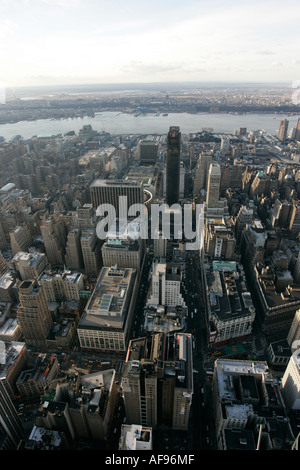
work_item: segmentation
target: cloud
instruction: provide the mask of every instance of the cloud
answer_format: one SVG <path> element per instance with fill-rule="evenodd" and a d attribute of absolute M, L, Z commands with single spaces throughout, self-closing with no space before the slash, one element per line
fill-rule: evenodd
<path fill-rule="evenodd" d="M 0 21 L 0 39 L 3 39 L 13 34 L 17 30 L 18 26 L 15 22 L 7 18 Z"/>
<path fill-rule="evenodd" d="M 277 53 L 271 50 L 259 50 L 261 51 L 257 51 L 256 53 L 262 55 L 273 55 Z"/>
<path fill-rule="evenodd" d="M 66 8 L 71 8 L 79 6 L 82 3 L 81 0 L 41 0 L 42 3 L 52 6 L 56 6 Z"/>

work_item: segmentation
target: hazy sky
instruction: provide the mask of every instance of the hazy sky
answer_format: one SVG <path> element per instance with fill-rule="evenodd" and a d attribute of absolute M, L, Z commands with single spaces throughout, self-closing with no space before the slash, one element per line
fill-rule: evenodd
<path fill-rule="evenodd" d="M 300 8 L 298 0 L 251 0 L 150 0 L 0 0 L 0 80 L 8 86 L 92 83 L 158 82 L 169 81 L 277 81 L 290 83 L 300 79 Z"/>

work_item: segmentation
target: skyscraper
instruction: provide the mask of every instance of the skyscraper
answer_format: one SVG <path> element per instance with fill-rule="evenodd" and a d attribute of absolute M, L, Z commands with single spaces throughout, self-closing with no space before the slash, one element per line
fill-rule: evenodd
<path fill-rule="evenodd" d="M 45 294 L 42 287 L 38 285 L 35 281 L 25 280 L 19 285 L 19 299 L 20 303 L 17 312 L 17 318 L 25 339 L 26 345 L 35 347 L 39 347 L 43 349 L 47 349 L 46 339 L 49 331 L 52 326 L 53 322 Z"/>
<path fill-rule="evenodd" d="M 180 130 L 178 126 L 171 126 L 167 138 L 167 145 L 166 168 L 166 203 L 169 205 L 175 204 L 179 202 L 180 175 L 180 157 L 181 135 Z"/>
<path fill-rule="evenodd" d="M 295 132 L 295 139 L 296 141 L 300 141 L 300 117 L 297 122 L 297 124 Z"/>
<path fill-rule="evenodd" d="M 208 177 L 208 173 L 210 165 L 212 162 L 212 155 L 207 153 L 200 153 L 197 165 L 195 169 L 194 182 L 194 187 L 193 192 L 194 196 L 198 195 L 201 189 L 207 189 Z"/>
<path fill-rule="evenodd" d="M 206 203 L 209 208 L 218 206 L 218 204 L 220 193 L 220 188 L 221 172 L 220 165 L 218 164 L 212 163 L 209 168 L 208 178 L 207 193 L 207 198 Z"/>
<path fill-rule="evenodd" d="M 122 377 L 122 388 L 124 396 L 127 423 L 153 427 L 162 426 L 179 430 L 187 430 L 189 421 L 189 414 L 193 391 L 193 378 L 192 335 L 187 333 L 176 333 L 170 336 L 160 333 L 152 336 L 135 339 L 130 341 L 126 362 L 124 366 Z"/>
<path fill-rule="evenodd" d="M 120 205 L 120 196 L 127 196 L 127 206 L 122 207 L 125 212 L 127 209 L 134 204 L 143 204 L 144 200 L 144 195 L 142 182 L 138 181 L 115 180 L 97 179 L 90 185 L 90 190 L 92 205 L 95 210 L 103 204 L 109 204 L 115 207 L 116 217 L 119 217 Z"/>
<path fill-rule="evenodd" d="M 4 381 L 0 380 L 0 450 L 15 450 L 18 446 L 22 437 L 23 431 L 22 425 L 16 410 L 14 406 L 4 385 Z"/>
<path fill-rule="evenodd" d="M 286 120 L 288 119 L 283 119 L 285 120 L 281 120 L 279 125 L 278 132 L 278 139 L 282 142 L 284 142 L 286 139 L 288 127 L 289 121 Z"/>

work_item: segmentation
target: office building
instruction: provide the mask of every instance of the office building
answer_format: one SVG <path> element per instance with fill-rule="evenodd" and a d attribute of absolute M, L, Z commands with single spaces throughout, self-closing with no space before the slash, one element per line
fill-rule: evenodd
<path fill-rule="evenodd" d="M 223 217 L 208 217 L 206 221 L 205 240 L 205 251 L 208 256 L 212 258 L 223 258 L 227 260 L 235 259 L 236 255 L 235 251 L 236 245 L 236 240 L 234 232 L 234 224 L 231 218 Z"/>
<path fill-rule="evenodd" d="M 84 289 L 84 276 L 82 273 L 67 271 L 61 271 L 47 270 L 42 273 L 38 280 L 44 291 L 46 298 L 48 302 L 57 302 L 73 300 L 80 300 L 80 291 Z"/>
<path fill-rule="evenodd" d="M 155 237 L 153 241 L 154 247 L 154 257 L 162 259 L 164 259 L 166 258 L 167 250 L 167 239 L 164 237 L 163 236 L 161 232 L 156 232 L 156 233 Z"/>
<path fill-rule="evenodd" d="M 287 338 L 287 341 L 290 347 L 291 349 L 293 345 L 293 342 L 296 346 L 297 349 L 300 344 L 300 310 L 297 310 L 295 313 Z"/>
<path fill-rule="evenodd" d="M 131 451 L 138 450 L 136 451 L 145 450 L 153 450 L 152 429 L 153 428 L 149 427 L 140 425 L 133 425 L 122 424 L 118 450 L 120 451 L 127 450 Z"/>
<path fill-rule="evenodd" d="M 97 280 L 95 287 L 82 315 L 77 330 L 81 348 L 86 348 L 98 350 L 121 351 L 126 351 L 127 347 L 138 286 L 136 282 L 136 270 L 129 268 L 119 269 L 115 267 L 103 267 Z"/>
<path fill-rule="evenodd" d="M 141 236 L 141 224 L 138 222 L 133 222 L 125 223 L 116 219 L 106 234 L 106 239 L 101 248 L 102 261 L 103 265 L 108 267 L 112 266 L 116 266 L 119 268 L 131 268 L 136 269 L 137 273 L 139 273 L 143 262 L 145 251 L 145 241 Z"/>
<path fill-rule="evenodd" d="M 194 196 L 198 195 L 202 189 L 207 190 L 208 176 L 209 169 L 212 162 L 212 155 L 208 153 L 202 152 L 199 156 L 197 164 L 195 169 L 194 180 L 194 187 L 193 192 Z"/>
<path fill-rule="evenodd" d="M 40 226 L 41 232 L 46 253 L 49 263 L 53 266 L 64 266 L 64 262 L 65 246 L 67 237 L 65 224 L 63 219 L 59 213 L 55 213 L 47 218 Z"/>
<path fill-rule="evenodd" d="M 5 356 L 2 362 L 0 356 L 0 380 L 2 384 L 5 388 L 12 401 L 18 393 L 16 382 L 20 373 L 24 370 L 28 364 L 29 360 L 29 354 L 27 350 L 26 346 L 24 342 L 17 341 L 13 341 L 5 344 Z"/>
<path fill-rule="evenodd" d="M 16 276 L 14 271 L 10 270 L 7 270 L 0 278 L 0 302 L 12 302 L 16 301 L 16 294 L 15 290 L 16 280 L 15 281 Z"/>
<path fill-rule="evenodd" d="M 288 128 L 289 122 L 287 119 L 283 119 L 285 120 L 281 120 L 279 125 L 278 132 L 278 138 L 281 142 L 285 142 L 286 140 Z"/>
<path fill-rule="evenodd" d="M 214 208 L 218 207 L 218 203 L 220 196 L 220 190 L 221 170 L 220 165 L 214 163 L 210 165 L 208 175 L 207 192 L 206 203 L 208 208 Z"/>
<path fill-rule="evenodd" d="M 173 334 L 157 334 L 142 338 L 131 340 L 128 349 L 127 356 L 122 375 L 122 387 L 125 405 L 127 424 L 136 424 L 155 428 L 161 426 L 175 430 L 187 430 L 189 421 L 191 403 L 193 392 L 193 373 L 192 340 L 191 334 L 185 333 L 177 333 Z"/>
<path fill-rule="evenodd" d="M 282 379 L 281 385 L 282 391 L 286 406 L 288 410 L 300 410 L 300 361 L 298 353 L 294 353 L 290 358 Z"/>
<path fill-rule="evenodd" d="M 55 354 L 50 354 L 34 353 L 30 355 L 30 360 L 27 366 L 19 375 L 16 382 L 16 386 L 18 390 L 18 394 L 25 400 L 40 397 L 43 393 L 46 387 L 53 383 L 56 383 L 56 379 L 58 379 L 60 372 L 60 366 L 57 358 Z"/>
<path fill-rule="evenodd" d="M 235 232 L 237 244 L 239 244 L 241 239 L 241 236 L 243 231 L 246 227 L 247 223 L 249 225 L 252 221 L 254 213 L 253 208 L 252 208 L 242 205 L 237 215 L 235 225 Z"/>
<path fill-rule="evenodd" d="M 10 231 L 10 238 L 11 248 L 13 256 L 16 255 L 17 252 L 22 251 L 27 252 L 32 241 L 32 238 L 29 230 L 27 226 L 24 224 L 25 225 L 20 225 L 15 228 L 11 233 Z"/>
<path fill-rule="evenodd" d="M 182 289 L 182 276 L 180 266 L 180 264 L 174 263 L 164 263 L 156 262 L 153 264 L 151 284 L 147 301 L 147 306 L 159 306 L 157 305 L 166 306 L 186 306 L 183 296 Z"/>
<path fill-rule="evenodd" d="M 69 444 L 63 432 L 56 430 L 49 430 L 45 428 L 38 426 L 34 425 L 31 432 L 29 436 L 19 450 L 26 451 L 48 451 L 50 450 L 55 451 L 66 450 L 70 450 Z"/>
<path fill-rule="evenodd" d="M 16 318 L 12 317 L 8 317 L 8 318 L 4 320 L 4 323 L 0 322 L 1 326 L 0 327 L 0 341 L 4 341 L 3 342 L 8 344 L 13 342 L 17 342 L 21 341 L 22 337 L 22 332 L 20 327 Z M 5 303 L 1 304 L 0 305 L 0 316 L 1 318 L 3 312 L 2 310 L 4 306 L 8 305 Z"/>
<path fill-rule="evenodd" d="M 90 276 L 97 277 L 99 274 L 101 263 L 101 258 L 100 241 L 96 233 L 96 229 L 86 229 L 81 232 L 81 236 L 80 241 L 85 273 Z"/>
<path fill-rule="evenodd" d="M 158 143 L 154 141 L 148 140 L 142 140 L 138 142 L 137 151 L 137 158 L 141 163 L 150 164 L 154 164 L 157 162 L 158 150 Z"/>
<path fill-rule="evenodd" d="M 215 361 L 212 388 L 212 395 L 217 443 L 218 450 L 290 450 L 294 439 L 290 423 L 286 414 L 286 409 L 279 385 L 269 372 L 268 364 L 263 361 L 220 359 Z"/>
<path fill-rule="evenodd" d="M 235 338 L 240 338 L 251 334 L 252 328 L 256 313 L 252 300 L 251 292 L 247 289 L 244 277 L 244 272 L 236 262 L 223 260 L 216 260 L 211 263 L 208 263 L 204 273 L 205 280 L 204 284 L 206 289 L 206 301 L 205 306 L 208 324 L 209 325 L 208 338 L 208 343 L 222 343 Z"/>
<path fill-rule="evenodd" d="M 179 127 L 175 126 L 171 126 L 169 130 L 167 137 L 166 167 L 166 204 L 171 205 L 179 203 L 180 179 L 180 172 L 181 150 L 181 135 Z"/>
<path fill-rule="evenodd" d="M 14 405 L 6 389 L 5 385 L 1 379 L 0 382 L 0 450 L 15 450 L 17 449 L 22 438 L 24 430 L 21 422 Z"/>
<path fill-rule="evenodd" d="M 297 232 L 297 234 L 300 230 L 300 205 L 298 202 L 294 202 L 292 207 L 291 210 L 289 220 L 289 230 L 292 232 Z"/>
<path fill-rule="evenodd" d="M 8 264 L 0 250 L 0 276 L 4 275 L 7 270 L 8 272 L 9 266 L 8 268 Z"/>
<path fill-rule="evenodd" d="M 138 273 L 141 267 L 142 257 L 142 245 L 140 240 L 111 239 L 108 239 L 103 245 L 101 249 L 102 258 L 103 266 L 116 266 L 119 268 L 127 268 L 125 267 L 136 269 Z"/>
<path fill-rule="evenodd" d="M 298 118 L 297 124 L 295 132 L 295 139 L 296 141 L 300 141 L 300 118 Z"/>
<path fill-rule="evenodd" d="M 66 247 L 65 262 L 67 269 L 76 271 L 80 271 L 84 266 L 82 253 L 81 246 L 81 230 L 78 228 L 72 228 L 68 233 Z"/>
<path fill-rule="evenodd" d="M 82 439 L 98 441 L 103 441 L 108 439 L 114 412 L 115 412 L 118 388 L 116 384 L 116 371 L 113 369 L 107 369 L 94 373 L 80 376 L 77 383 L 71 382 L 64 382 L 59 384 L 55 387 L 48 387 L 41 399 L 42 405 L 37 417 L 36 423 L 49 429 L 57 429 L 64 432 L 71 442 L 75 439 Z"/>
<path fill-rule="evenodd" d="M 49 330 L 52 326 L 53 322 L 47 302 L 46 296 L 41 286 L 37 285 L 36 281 L 25 280 L 19 286 L 19 303 L 17 311 L 17 318 L 23 334 L 26 344 L 29 346 L 46 349 L 47 348 L 46 341 L 47 335 Z"/>
<path fill-rule="evenodd" d="M 84 204 L 81 206 L 77 207 L 73 223 L 74 223 L 74 227 L 81 230 L 88 229 L 95 229 L 97 221 L 96 211 L 92 204 Z"/>
<path fill-rule="evenodd" d="M 22 280 L 37 279 L 48 265 L 48 261 L 47 257 L 45 253 L 33 252 L 28 253 L 19 251 L 13 258 L 10 262 L 11 267 L 17 271 L 20 275 Z"/>
<path fill-rule="evenodd" d="M 122 216 L 122 210 L 127 216 L 128 208 L 134 204 L 144 204 L 144 198 L 143 185 L 141 181 L 136 181 L 118 180 L 114 179 L 110 180 L 106 179 L 97 179 L 90 185 L 90 191 L 93 208 L 97 211 L 97 208 L 103 204 L 109 204 L 113 206 L 115 210 L 115 217 L 109 221 L 109 224 L 113 222 L 114 218 Z M 126 196 L 127 200 L 124 201 L 119 199 L 122 196 Z"/>

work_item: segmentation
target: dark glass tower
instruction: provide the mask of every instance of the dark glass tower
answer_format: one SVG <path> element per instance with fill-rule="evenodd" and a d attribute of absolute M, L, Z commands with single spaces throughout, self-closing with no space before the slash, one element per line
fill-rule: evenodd
<path fill-rule="evenodd" d="M 5 387 L 4 381 L 0 380 L 0 450 L 16 450 L 23 436 L 23 428 L 19 417 L 15 408 Z"/>
<path fill-rule="evenodd" d="M 166 203 L 169 205 L 175 204 L 179 202 L 179 196 L 180 174 L 180 157 L 181 135 L 179 127 L 175 126 L 171 126 L 168 133 L 167 140 L 166 172 Z"/>

